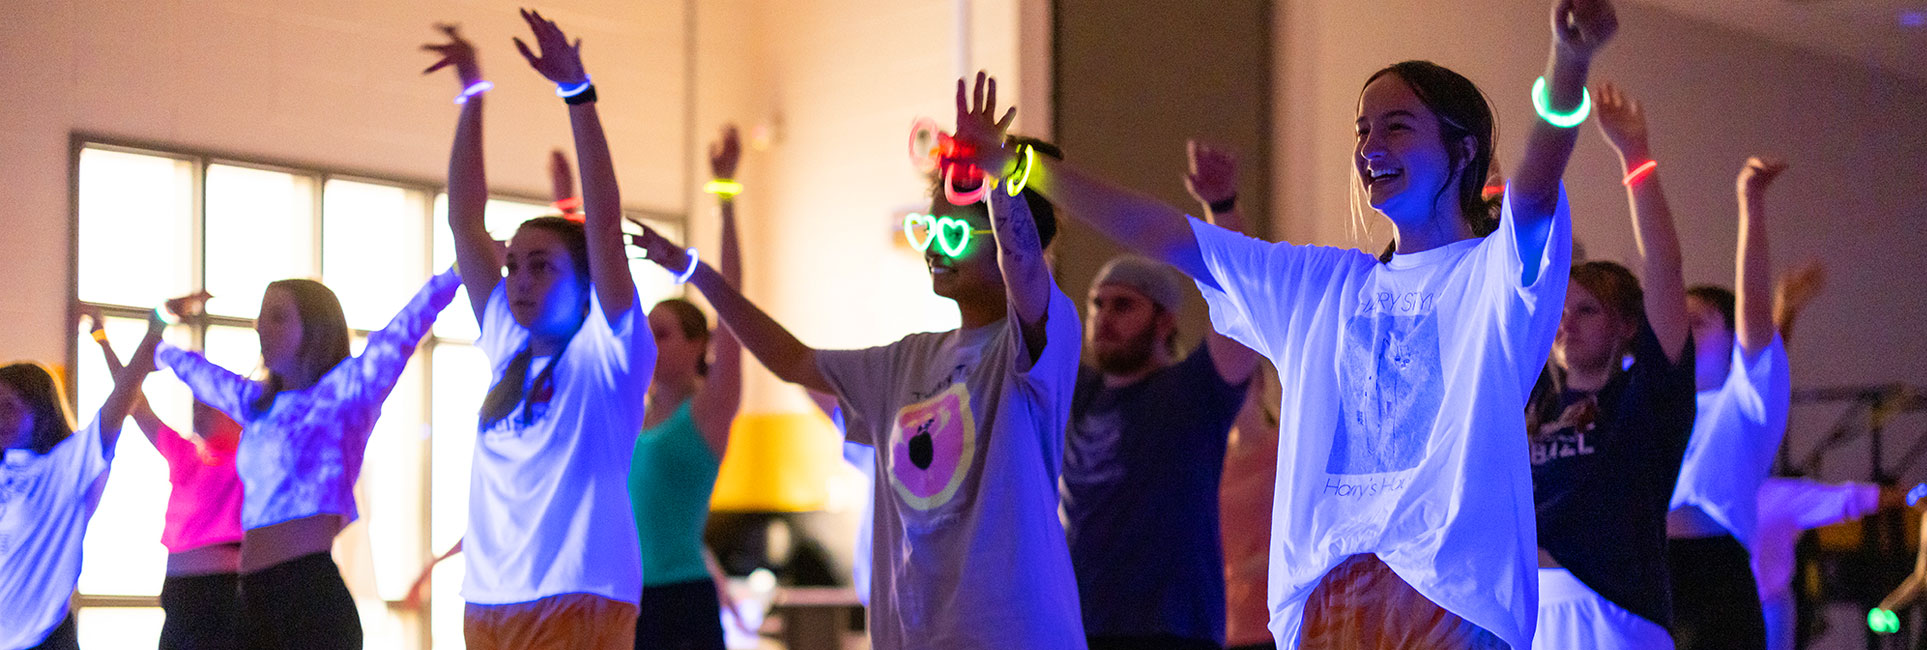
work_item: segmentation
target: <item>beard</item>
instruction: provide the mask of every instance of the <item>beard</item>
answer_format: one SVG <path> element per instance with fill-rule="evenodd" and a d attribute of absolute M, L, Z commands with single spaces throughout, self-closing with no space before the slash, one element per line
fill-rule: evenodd
<path fill-rule="evenodd" d="M 1096 346 L 1096 360 L 1098 368 L 1105 373 L 1115 375 L 1127 375 L 1142 371 L 1150 364 L 1154 352 L 1156 329 L 1147 327 L 1114 346 Z"/>

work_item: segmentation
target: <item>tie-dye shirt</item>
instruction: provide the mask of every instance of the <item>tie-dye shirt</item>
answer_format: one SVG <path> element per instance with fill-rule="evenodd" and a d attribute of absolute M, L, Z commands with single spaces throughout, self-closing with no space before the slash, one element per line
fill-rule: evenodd
<path fill-rule="evenodd" d="M 1529 647 L 1536 616 L 1537 579 L 1533 493 L 1524 434 L 1524 403 L 1548 355 L 1563 307 L 1571 255 L 1570 222 L 1562 189 L 1542 253 L 1522 260 L 1509 195 L 1496 233 L 1380 261 L 1364 251 L 1263 242 L 1195 220 L 1191 223 L 1210 281 L 1199 281 L 1216 330 L 1265 355 L 1276 367 L 1281 387 L 1279 468 L 1272 520 L 1269 595 L 1272 632 L 1281 649 L 1296 648 L 1306 600 L 1326 572 L 1353 554 L 1373 553 L 1424 597 L 1519 648 Z"/>
<path fill-rule="evenodd" d="M 1032 362 L 1015 314 L 976 329 L 914 334 L 889 345 L 869 349 L 817 352 L 817 365 L 845 406 L 847 440 L 876 448 L 870 614 L 871 646 L 878 649 L 984 650 L 1014 648 L 1082 649 L 1085 645 L 1075 580 L 1057 508 L 1057 483 L 1081 346 L 1081 329 L 1073 303 L 1053 285 L 1044 326 L 1047 333 L 1042 353 Z"/>
<path fill-rule="evenodd" d="M 199 354 L 162 344 L 156 360 L 173 371 L 191 388 L 196 398 L 228 415 L 243 427 L 235 461 L 243 485 L 242 527 L 250 530 L 319 514 L 342 515 L 345 523 L 359 518 L 353 488 L 361 470 L 365 449 L 382 407 L 417 346 L 461 283 L 452 269 L 430 279 L 386 327 L 370 334 L 363 354 L 345 359 L 306 389 L 279 392 L 265 411 L 255 412 L 254 405 L 264 386 L 212 363 Z"/>

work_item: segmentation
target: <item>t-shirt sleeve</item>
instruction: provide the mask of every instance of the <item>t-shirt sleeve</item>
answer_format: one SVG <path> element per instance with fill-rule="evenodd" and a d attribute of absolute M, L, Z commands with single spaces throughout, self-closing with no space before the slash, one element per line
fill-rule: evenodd
<path fill-rule="evenodd" d="M 1742 347 L 1735 343 L 1730 371 L 1735 378 L 1743 380 L 1753 399 L 1746 400 L 1749 416 L 1755 416 L 1764 421 L 1785 420 L 1790 403 L 1790 371 L 1787 355 L 1782 338 L 1776 333 L 1766 347 L 1754 353 L 1750 359 Z"/>
<path fill-rule="evenodd" d="M 566 362 L 572 364 L 588 364 L 598 369 L 597 380 L 611 382 L 620 392 L 639 402 L 646 396 L 649 376 L 653 373 L 657 350 L 639 297 L 632 297 L 630 308 L 612 323 L 605 315 L 598 296 L 592 291 L 590 297 L 590 310 L 580 329 L 568 345 Z"/>
<path fill-rule="evenodd" d="M 180 380 L 188 386 L 196 399 L 224 413 L 237 422 L 245 424 L 251 419 L 251 405 L 258 396 L 261 389 L 258 384 L 208 361 L 201 354 L 161 343 L 156 354 L 156 362 L 171 369 Z"/>
<path fill-rule="evenodd" d="M 899 350 L 906 342 L 900 341 L 891 345 L 849 350 L 819 350 L 814 354 L 818 370 L 835 390 L 844 418 L 845 440 L 873 446 L 886 436 L 877 427 L 892 420 L 891 398 Z"/>
<path fill-rule="evenodd" d="M 367 345 L 353 363 L 357 376 L 356 389 L 372 399 L 383 400 L 399 378 L 419 343 L 460 286 L 460 277 L 451 269 L 429 279 L 385 327 L 370 334 Z"/>
<path fill-rule="evenodd" d="M 1297 305 L 1317 304 L 1342 287 L 1345 274 L 1358 269 L 1368 269 L 1376 260 L 1359 251 L 1266 242 L 1192 218 L 1188 218 L 1211 281 L 1195 279 L 1209 309 L 1213 329 L 1275 361 L 1282 352 L 1282 342 L 1305 333 L 1293 331 L 1289 318 Z"/>
<path fill-rule="evenodd" d="M 1509 185 L 1505 195 L 1498 228 L 1479 245 L 1483 271 L 1483 295 L 1499 303 L 1501 331 L 1519 334 L 1499 342 L 1513 360 L 1521 380 L 1521 394 L 1528 393 L 1547 357 L 1562 314 L 1572 261 L 1572 226 L 1567 197 L 1562 183 L 1543 249 L 1531 259 L 1526 259 L 1519 246 L 1519 235 Z M 1528 267 L 1533 271 L 1530 284 L 1526 283 Z"/>
<path fill-rule="evenodd" d="M 94 421 L 58 443 L 50 453 L 62 476 L 73 477 L 73 484 L 80 487 L 79 493 L 85 493 L 89 486 L 101 478 L 111 464 L 111 450 L 103 450 L 99 420 L 97 416 Z"/>
<path fill-rule="evenodd" d="M 1695 365 L 1691 338 L 1687 340 L 1676 360 L 1668 359 L 1661 343 L 1649 324 L 1642 323 L 1633 341 L 1632 352 L 1634 362 L 1630 370 L 1637 384 L 1645 388 L 1641 400 L 1659 419 L 1677 425 L 1658 427 L 1658 431 L 1676 434 L 1664 441 L 1666 449 L 1674 449 L 1683 453 L 1689 441 L 1696 408 Z"/>
<path fill-rule="evenodd" d="M 1010 367 L 1024 385 L 1040 389 L 1060 389 L 1068 391 L 1075 381 L 1082 343 L 1082 329 L 1076 309 L 1069 298 L 1052 282 L 1045 324 L 1046 338 L 1044 348 L 1034 363 L 1030 359 L 1024 331 L 1012 305 L 1005 321 L 1011 335 L 1006 338 L 1006 353 L 1012 361 Z"/>
<path fill-rule="evenodd" d="M 1244 403 L 1247 390 L 1260 369 L 1256 369 L 1242 382 L 1232 384 L 1226 381 L 1218 371 L 1216 361 L 1212 356 L 1212 346 L 1202 343 L 1177 366 L 1185 386 L 1193 387 L 1194 396 L 1204 408 L 1213 413 L 1229 418 L 1234 416 Z"/>
<path fill-rule="evenodd" d="M 1874 484 L 1852 482 L 1836 484 L 1821 483 L 1804 479 L 1774 478 L 1762 484 L 1759 495 L 1760 521 L 1791 521 L 1801 529 L 1808 529 L 1855 520 L 1878 508 L 1879 488 Z"/>

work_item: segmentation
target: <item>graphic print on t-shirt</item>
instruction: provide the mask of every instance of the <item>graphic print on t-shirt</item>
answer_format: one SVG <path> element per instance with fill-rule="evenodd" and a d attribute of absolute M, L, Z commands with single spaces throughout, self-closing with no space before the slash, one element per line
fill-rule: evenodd
<path fill-rule="evenodd" d="M 1587 435 L 1594 431 L 1598 414 L 1596 396 L 1587 396 L 1566 406 L 1556 421 L 1538 426 L 1540 430 L 1548 433 L 1531 437 L 1531 463 L 1536 466 L 1545 464 L 1552 459 L 1593 454 L 1597 449 L 1587 441 Z"/>
<path fill-rule="evenodd" d="M 928 399 L 904 406 L 898 412 L 891 431 L 889 472 L 892 485 L 907 506 L 926 512 L 945 504 L 955 496 L 974 460 L 976 429 L 970 406 L 970 396 L 966 384 L 960 381 Z"/>
<path fill-rule="evenodd" d="M 27 500 L 46 472 L 44 464 L 30 462 L 30 450 L 6 450 L 7 458 L 0 468 L 0 554 L 10 553 L 13 549 L 17 532 L 26 530 L 34 517 L 29 511 Z"/>
<path fill-rule="evenodd" d="M 1443 383 L 1435 294 L 1414 291 L 1401 293 L 1383 291 L 1364 301 L 1347 323 L 1339 371 L 1341 416 L 1328 460 L 1328 474 L 1374 474 L 1415 468 L 1423 460 L 1442 401 Z"/>

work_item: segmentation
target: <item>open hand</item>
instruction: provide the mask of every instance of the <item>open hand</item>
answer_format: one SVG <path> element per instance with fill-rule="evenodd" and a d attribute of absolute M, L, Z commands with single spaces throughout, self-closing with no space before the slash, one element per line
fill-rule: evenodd
<path fill-rule="evenodd" d="M 171 299 L 165 303 L 165 308 L 179 318 L 186 319 L 198 317 L 204 314 L 205 302 L 213 296 L 207 292 L 203 290 L 192 294 Z"/>
<path fill-rule="evenodd" d="M 443 23 L 435 26 L 448 37 L 449 42 L 442 44 L 424 44 L 421 49 L 436 53 L 442 57 L 438 61 L 424 70 L 423 74 L 428 74 L 451 65 L 455 67 L 458 77 L 464 89 L 482 80 L 478 61 L 472 44 L 461 36 L 458 25 Z"/>
<path fill-rule="evenodd" d="M 82 303 L 78 309 L 81 322 L 89 325 L 89 331 L 98 331 L 104 329 L 104 317 L 102 311 L 98 306 Z"/>
<path fill-rule="evenodd" d="M 1648 154 L 1648 132 L 1643 105 L 1620 91 L 1615 85 L 1608 82 L 1600 85 L 1596 96 L 1597 122 L 1601 132 L 1611 146 L 1624 158 L 1630 157 L 1645 158 Z M 1628 160 L 1629 164 L 1643 161 Z"/>
<path fill-rule="evenodd" d="M 1238 164 L 1236 157 L 1231 153 L 1193 139 L 1187 142 L 1188 170 L 1185 180 L 1187 191 L 1199 202 L 1208 205 L 1234 198 L 1237 194 Z"/>
<path fill-rule="evenodd" d="M 957 125 L 953 137 L 959 146 L 960 162 L 976 165 L 988 175 L 1001 176 L 1015 159 L 1014 152 L 1003 150 L 1003 143 L 1009 127 L 1014 120 L 1016 107 L 1009 108 L 1000 119 L 996 115 L 996 80 L 981 71 L 976 74 L 974 91 L 967 100 L 965 92 L 965 79 L 959 78 L 956 95 Z"/>
<path fill-rule="evenodd" d="M 580 56 L 581 40 L 577 39 L 571 46 L 566 36 L 554 22 L 543 17 L 536 11 L 522 8 L 521 15 L 531 28 L 540 54 L 536 54 L 518 37 L 513 39 L 518 50 L 533 68 L 553 83 L 562 86 L 576 86 L 588 80 Z"/>
<path fill-rule="evenodd" d="M 652 228 L 644 225 L 642 234 L 630 235 L 630 243 L 644 250 L 645 258 L 673 274 L 678 274 L 688 269 L 690 261 L 686 250 L 663 237 Z"/>

